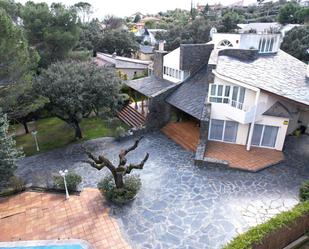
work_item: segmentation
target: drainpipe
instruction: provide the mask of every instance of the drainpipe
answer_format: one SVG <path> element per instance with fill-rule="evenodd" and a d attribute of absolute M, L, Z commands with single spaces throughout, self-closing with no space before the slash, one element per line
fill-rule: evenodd
<path fill-rule="evenodd" d="M 247 150 L 250 151 L 252 139 L 254 129 L 254 125 L 255 123 L 257 110 L 258 102 L 260 95 L 260 89 L 258 89 L 257 93 L 256 91 L 255 106 L 253 116 L 253 117 L 250 127 L 248 140 L 247 145 Z"/>

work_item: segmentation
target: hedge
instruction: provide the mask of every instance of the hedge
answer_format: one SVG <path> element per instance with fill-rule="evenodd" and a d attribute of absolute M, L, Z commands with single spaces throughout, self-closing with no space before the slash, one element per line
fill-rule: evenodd
<path fill-rule="evenodd" d="M 236 237 L 222 249 L 253 249 L 255 245 L 261 244 L 264 239 L 273 232 L 274 232 L 281 228 L 285 226 L 291 225 L 292 223 L 306 214 L 309 214 L 309 201 L 305 201 L 295 206 L 292 210 L 280 213 L 265 223 L 256 226 L 250 229 L 246 232 Z"/>

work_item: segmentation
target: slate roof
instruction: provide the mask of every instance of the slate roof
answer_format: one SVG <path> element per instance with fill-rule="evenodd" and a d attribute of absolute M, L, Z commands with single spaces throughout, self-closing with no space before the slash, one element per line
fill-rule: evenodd
<path fill-rule="evenodd" d="M 207 80 L 207 64 L 198 71 L 188 79 L 179 86 L 166 100 L 170 104 L 179 109 L 183 111 L 200 120 L 202 118 L 202 114 L 205 101 L 208 95 L 208 88 L 209 86 Z"/>
<path fill-rule="evenodd" d="M 307 65 L 299 60 L 279 49 L 278 54 L 261 56 L 257 59 L 253 61 L 243 61 L 224 55 L 219 56 L 216 70 L 219 74 L 236 80 L 272 93 L 304 104 L 309 106 L 309 79 L 306 78 Z"/>
<path fill-rule="evenodd" d="M 110 66 L 114 66 L 117 69 L 147 69 L 149 64 L 152 62 L 148 61 L 145 61 L 118 56 L 114 56 L 109 54 L 103 53 L 97 53 L 97 58 L 96 56 L 95 60 L 98 65 Z"/>
<path fill-rule="evenodd" d="M 174 83 L 154 76 L 153 74 L 152 76 L 130 81 L 125 82 L 126 85 L 148 97 L 154 97 L 172 88 L 177 86 L 178 85 Z"/>

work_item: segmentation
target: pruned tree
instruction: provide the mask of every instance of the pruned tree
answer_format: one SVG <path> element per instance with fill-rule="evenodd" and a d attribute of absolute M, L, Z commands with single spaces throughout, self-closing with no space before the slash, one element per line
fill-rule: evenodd
<path fill-rule="evenodd" d="M 109 169 L 109 170 L 112 174 L 115 182 L 116 188 L 123 188 L 124 184 L 124 180 L 123 179 L 125 175 L 130 174 L 133 169 L 143 169 L 144 165 L 148 159 L 149 157 L 149 153 L 146 153 L 145 157 L 144 158 L 140 163 L 136 164 L 127 164 L 127 160 L 126 155 L 130 152 L 134 150 L 138 147 L 139 143 L 143 137 L 140 137 L 140 138 L 136 140 L 132 146 L 127 149 L 124 149 L 120 151 L 119 158 L 119 162 L 117 166 L 116 166 L 107 158 L 103 155 L 96 156 L 89 151 L 85 147 L 83 148 L 88 157 L 89 160 L 83 162 L 87 163 L 94 168 L 98 170 L 100 170 L 104 168 L 105 167 Z"/>

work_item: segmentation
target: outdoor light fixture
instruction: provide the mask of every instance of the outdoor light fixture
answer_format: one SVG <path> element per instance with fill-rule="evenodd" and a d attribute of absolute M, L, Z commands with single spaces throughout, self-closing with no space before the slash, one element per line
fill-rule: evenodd
<path fill-rule="evenodd" d="M 31 133 L 34 138 L 36 146 L 37 151 L 40 151 L 38 142 L 37 135 L 38 132 L 36 131 L 32 131 Z"/>
<path fill-rule="evenodd" d="M 64 170 L 60 170 L 59 173 L 63 178 L 64 182 L 65 189 L 66 195 L 66 199 L 69 199 L 69 195 L 67 187 L 66 178 L 67 173 L 68 175 L 68 170 L 66 169 Z"/>

